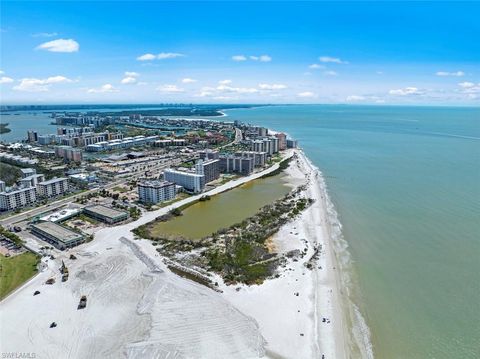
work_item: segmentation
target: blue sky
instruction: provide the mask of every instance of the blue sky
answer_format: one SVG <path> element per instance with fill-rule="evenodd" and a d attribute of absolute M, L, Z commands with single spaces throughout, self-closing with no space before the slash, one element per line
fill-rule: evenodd
<path fill-rule="evenodd" d="M 1 31 L 0 78 L 2 103 L 148 103 L 169 102 L 224 103 L 327 103 L 480 105 L 480 3 L 416 2 L 403 3 L 387 2 L 176 2 L 33 2 L 29 3 L 1 1 Z"/>

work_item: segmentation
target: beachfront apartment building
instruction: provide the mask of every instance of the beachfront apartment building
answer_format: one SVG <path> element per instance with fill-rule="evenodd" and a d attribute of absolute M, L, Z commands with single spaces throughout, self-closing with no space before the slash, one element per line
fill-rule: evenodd
<path fill-rule="evenodd" d="M 219 178 L 220 174 L 220 163 L 219 159 L 204 160 L 200 159 L 201 160 L 198 160 L 195 166 L 196 172 L 197 174 L 204 175 L 205 179 L 205 183 L 208 183 L 215 180 Z"/>
<path fill-rule="evenodd" d="M 297 148 L 298 144 L 297 140 L 289 139 L 287 139 L 287 148 Z"/>
<path fill-rule="evenodd" d="M 278 138 L 278 149 L 281 150 L 286 150 L 287 148 L 287 138 L 285 134 L 283 133 L 277 133 L 276 132 L 275 137 Z"/>
<path fill-rule="evenodd" d="M 186 172 L 172 169 L 166 169 L 164 172 L 164 180 L 171 182 L 183 187 L 187 191 L 195 193 L 198 193 L 202 192 L 205 186 L 205 176 L 200 174 L 190 172 Z"/>
<path fill-rule="evenodd" d="M 139 183 L 137 187 L 140 202 L 148 204 L 154 204 L 174 199 L 176 195 L 175 183 L 167 181 L 151 180 L 146 180 Z"/>
<path fill-rule="evenodd" d="M 40 197 L 54 197 L 69 192 L 68 178 L 54 178 L 49 180 L 38 183 L 36 188 Z"/>
<path fill-rule="evenodd" d="M 4 189 L 0 194 L 0 210 L 6 211 L 7 210 L 12 210 L 32 204 L 36 202 L 37 198 L 37 193 L 35 187 L 28 187 L 26 188 L 18 188 L 8 191 L 4 188 Z"/>
<path fill-rule="evenodd" d="M 253 172 L 254 168 L 254 160 L 251 158 L 235 156 L 236 155 L 221 155 L 219 160 L 220 166 L 220 171 L 227 173 L 239 173 L 243 175 L 248 175 Z"/>
<path fill-rule="evenodd" d="M 251 141 L 250 143 L 250 147 L 251 151 L 258 152 L 266 152 L 270 155 L 274 155 L 273 154 L 278 152 L 279 150 L 279 139 L 276 137 L 268 137 L 266 138 L 256 139 Z"/>
<path fill-rule="evenodd" d="M 244 151 L 241 152 L 236 152 L 235 155 L 239 157 L 241 157 L 252 158 L 254 162 L 254 166 L 257 167 L 264 167 L 267 160 L 267 153 L 265 152 Z"/>

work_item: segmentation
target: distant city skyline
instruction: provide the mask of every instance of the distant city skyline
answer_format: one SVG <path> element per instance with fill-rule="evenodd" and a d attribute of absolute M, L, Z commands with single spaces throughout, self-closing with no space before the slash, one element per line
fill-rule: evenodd
<path fill-rule="evenodd" d="M 166 2 L 32 2 L 26 6 L 24 2 L 1 2 L 1 46 L 0 69 L 1 104 L 134 103 L 292 103 L 454 105 L 476 106 L 480 104 L 480 7 L 480 3 L 412 2 L 405 4 L 390 2 L 307 2 L 301 3 L 279 2 L 212 2 L 208 3 Z"/>

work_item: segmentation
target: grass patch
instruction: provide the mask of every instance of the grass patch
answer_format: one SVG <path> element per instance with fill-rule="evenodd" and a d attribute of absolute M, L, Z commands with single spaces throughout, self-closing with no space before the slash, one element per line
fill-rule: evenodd
<path fill-rule="evenodd" d="M 129 192 L 129 189 L 127 188 L 122 187 L 118 186 L 114 186 L 112 190 L 120 193 L 124 193 Z"/>
<path fill-rule="evenodd" d="M 39 261 L 39 257 L 31 252 L 26 252 L 13 257 L 6 257 L 0 254 L 0 299 L 2 299 L 25 282 L 37 273 L 37 264 Z"/>

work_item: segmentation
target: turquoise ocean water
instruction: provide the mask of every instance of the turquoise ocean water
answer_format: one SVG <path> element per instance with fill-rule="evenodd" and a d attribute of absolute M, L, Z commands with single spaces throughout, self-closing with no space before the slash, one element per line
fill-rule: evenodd
<path fill-rule="evenodd" d="M 480 108 L 356 106 L 283 106 L 228 110 L 226 119 L 239 120 L 287 132 L 298 140 L 308 156 L 322 171 L 342 226 L 343 237 L 348 242 L 348 253 L 338 253 L 342 259 L 351 258 L 348 275 L 354 279 L 351 290 L 354 302 L 359 308 L 369 328 L 375 358 L 480 358 Z M 37 129 L 41 133 L 56 132 L 47 115 L 26 113 L 1 117 L 2 123 L 9 122 L 12 132 L 1 136 L 5 142 L 24 138 L 28 129 Z"/>
<path fill-rule="evenodd" d="M 375 358 L 480 358 L 480 108 L 462 108 L 337 106 L 281 106 L 227 111 L 229 118 L 266 126 L 287 132 L 298 140 L 308 156 L 323 172 L 331 198 L 339 215 L 344 238 L 348 242 L 354 278 L 354 302 L 359 306 L 369 328 Z"/>

